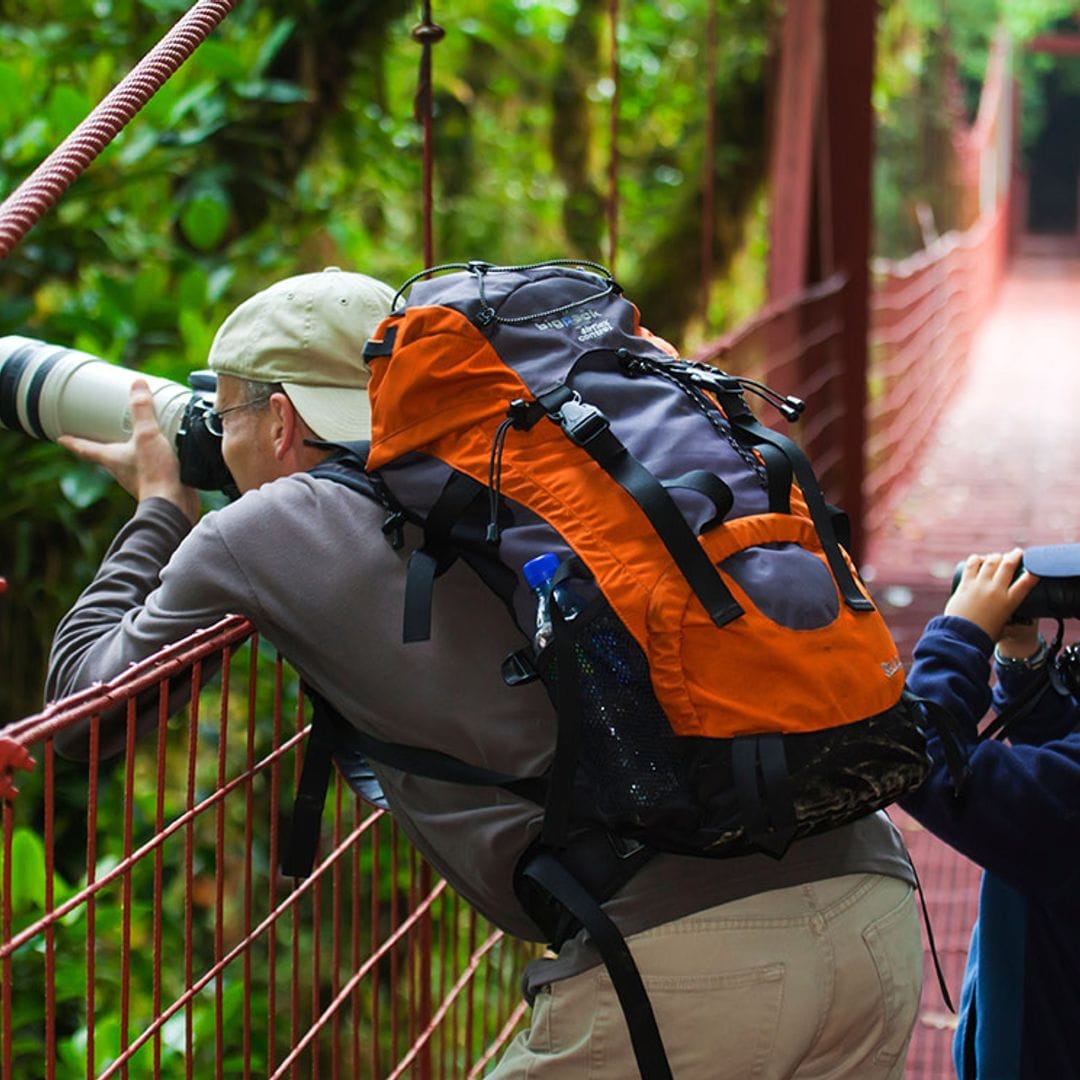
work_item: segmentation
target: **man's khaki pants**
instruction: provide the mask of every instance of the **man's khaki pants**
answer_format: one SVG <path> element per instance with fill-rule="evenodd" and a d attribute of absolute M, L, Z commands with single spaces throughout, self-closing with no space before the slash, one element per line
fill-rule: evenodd
<path fill-rule="evenodd" d="M 873 875 L 850 875 L 765 893 L 728 903 L 629 937 L 628 942 L 649 993 L 675 1080 L 726 1080 L 730 1078 L 783 1078 L 872 1080 L 902 1077 L 906 1050 L 916 1016 L 922 979 L 921 937 L 912 888 L 895 878 Z M 601 966 L 546 988 L 536 997 L 530 1030 L 517 1036 L 491 1077 L 501 1080 L 572 1078 L 579 1080 L 631 1080 L 638 1075 L 624 1018 L 606 972 Z"/>

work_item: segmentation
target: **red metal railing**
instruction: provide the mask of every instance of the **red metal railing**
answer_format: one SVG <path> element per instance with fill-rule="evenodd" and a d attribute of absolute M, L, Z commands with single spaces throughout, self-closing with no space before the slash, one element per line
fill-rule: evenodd
<path fill-rule="evenodd" d="M 949 233 L 918 254 L 899 262 L 876 261 L 871 303 L 870 365 L 868 375 L 867 444 L 864 463 L 865 533 L 871 534 L 880 527 L 898 483 L 909 477 L 925 441 L 950 405 L 963 378 L 974 337 L 996 297 L 1007 259 L 1009 207 L 1007 198 L 963 233 Z M 767 305 L 741 326 L 701 350 L 695 358 L 764 382 L 776 390 L 805 398 L 809 406 L 802 420 L 788 431 L 808 453 L 827 496 L 838 502 L 843 489 L 845 420 L 840 343 L 845 330 L 842 315 L 843 276 L 835 276 L 781 301 Z M 783 430 L 786 424 L 766 406 L 755 408 L 763 421 Z"/>
<path fill-rule="evenodd" d="M 277 874 L 281 818 L 287 818 L 307 727 L 298 683 L 278 657 L 264 654 L 246 621 L 233 617 L 162 652 L 115 679 L 53 705 L 0 733 L 0 777 L 39 759 L 42 769 L 20 775 L 24 793 L 3 803 L 0 884 L 0 1078 L 14 1080 L 44 1077 L 436 1077 L 478 1075 L 523 1019 L 517 979 L 536 947 L 507 938 L 456 896 L 407 843 L 389 816 L 359 802 L 338 778 L 327 801 L 320 855 L 311 876 L 300 882 Z M 58 757 L 53 742 L 85 728 L 87 761 L 79 766 Z M 182 692 L 191 699 L 180 719 L 170 719 L 170 698 Z M 116 732 L 126 752 L 111 762 L 100 755 Z"/>
<path fill-rule="evenodd" d="M 921 448 L 953 401 L 965 373 L 973 341 L 996 295 L 1005 264 L 1008 235 L 1008 205 L 1007 200 L 965 232 L 947 234 L 919 254 L 897 263 L 879 263 L 873 296 L 868 405 L 867 492 L 867 531 L 873 533 L 882 523 L 898 483 L 908 476 Z"/>
<path fill-rule="evenodd" d="M 764 382 L 774 390 L 807 399 L 812 405 L 801 422 L 788 430 L 784 421 L 767 406 L 755 407 L 761 419 L 797 439 L 811 460 L 826 494 L 838 501 L 842 483 L 843 408 L 840 342 L 844 330 L 841 299 L 845 283 L 843 275 L 835 275 L 801 292 L 766 306 L 733 331 L 702 349 L 694 358 L 715 364 L 726 370 Z"/>

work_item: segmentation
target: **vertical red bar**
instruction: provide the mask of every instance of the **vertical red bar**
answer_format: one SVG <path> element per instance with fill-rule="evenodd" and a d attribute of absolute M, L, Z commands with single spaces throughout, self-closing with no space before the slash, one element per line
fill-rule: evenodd
<path fill-rule="evenodd" d="M 312 938 L 311 961 L 311 1024 L 316 1022 L 320 1013 L 319 991 L 320 987 L 322 946 L 321 937 L 321 917 L 322 879 L 321 875 L 315 878 L 311 891 L 311 930 Z M 318 1040 L 311 1043 L 311 1063 L 309 1073 L 311 1080 L 318 1080 L 320 1072 L 319 1065 Z M 312 871 L 317 873 L 319 867 L 315 866 Z"/>
<path fill-rule="evenodd" d="M 351 858 L 351 972 L 358 971 L 360 964 L 360 898 L 362 886 L 360 855 L 361 845 L 365 841 L 363 837 L 352 847 Z M 360 1026 L 361 986 L 357 984 L 351 995 L 352 1051 L 350 1062 L 354 1074 L 359 1070 L 361 1056 L 359 1030 Z M 360 825 L 363 816 L 360 801 L 354 798 L 352 815 L 354 828 Z M 371 843 L 370 835 L 367 835 L 366 842 Z"/>
<path fill-rule="evenodd" d="M 245 822 L 244 829 L 245 845 L 243 913 L 243 930 L 245 945 L 243 956 L 243 973 L 244 985 L 250 991 L 244 994 L 243 1005 L 243 1080 L 249 1080 L 251 1072 L 252 1023 L 251 1004 L 252 968 L 252 949 L 251 934 L 253 922 L 253 844 L 254 782 L 256 713 L 255 708 L 257 684 L 257 649 L 252 645 L 250 651 L 247 698 L 247 725 L 245 767 L 248 777 L 244 788 L 245 808 Z M 270 874 L 272 879 L 275 870 L 271 867 Z M 273 926 L 269 933 L 273 937 Z"/>
<path fill-rule="evenodd" d="M 336 859 L 332 871 L 332 889 L 331 908 L 332 928 L 330 985 L 332 1000 L 336 1000 L 340 989 L 341 948 L 342 923 L 341 918 L 341 876 L 341 859 Z M 331 1021 L 331 1080 L 339 1080 L 340 1072 L 341 1008 L 336 1008 Z M 335 784 L 335 799 L 333 825 L 333 849 L 337 850 L 342 840 L 343 784 L 339 773 Z"/>
<path fill-rule="evenodd" d="M 405 945 L 408 1008 L 407 1013 L 407 1036 L 410 1050 L 415 1045 L 417 1038 L 419 1003 L 419 978 L 421 963 L 418 953 L 419 945 L 418 923 L 413 922 L 410 927 Z M 417 853 L 415 848 L 409 843 L 408 848 L 408 917 L 417 910 L 419 897 L 418 890 Z"/>
<path fill-rule="evenodd" d="M 132 891 L 132 871 L 130 865 L 123 875 L 121 889 L 122 901 L 121 958 L 120 1049 L 125 1061 L 120 1069 L 122 1077 L 128 1078 L 128 1067 L 125 1052 L 129 1046 L 130 999 L 131 917 Z M 132 698 L 127 702 L 125 760 L 125 777 L 123 823 L 123 855 L 125 862 L 130 859 L 132 851 L 136 725 L 136 699 Z"/>
<path fill-rule="evenodd" d="M 274 684 L 272 750 L 274 755 L 271 767 L 270 843 L 269 889 L 269 910 L 272 914 L 277 908 L 277 891 L 280 837 L 278 827 L 280 803 L 280 764 L 276 753 L 281 744 L 282 734 L 282 704 L 281 665 L 279 660 L 275 665 Z M 277 1015 L 277 944 L 278 922 L 275 916 L 268 928 L 268 986 L 267 1063 L 268 1073 L 273 1073 L 276 1061 L 275 1022 Z M 257 642 L 253 637 L 251 648 L 257 650 Z"/>
<path fill-rule="evenodd" d="M 12 932 L 12 911 L 11 907 L 12 881 L 13 811 L 9 800 L 0 800 L 0 811 L 3 823 L 3 859 L 0 904 L 0 933 L 4 944 L 11 940 Z M 12 958 L 10 953 L 5 953 L 0 966 L 0 1037 L 2 1041 L 0 1048 L 0 1064 L 3 1080 L 15 1080 L 12 1073 L 13 1064 L 12 1045 Z"/>
<path fill-rule="evenodd" d="M 224 956 L 224 895 L 226 868 L 224 855 L 225 849 L 225 799 L 219 799 L 216 805 L 215 816 L 215 900 L 214 961 L 216 966 Z M 217 787 L 219 791 L 225 787 L 227 775 L 229 696 L 231 665 L 231 650 L 227 645 L 222 651 L 222 661 L 220 679 L 221 690 L 219 716 Z M 215 1036 L 215 1075 L 222 1080 L 224 1073 L 224 973 L 219 969 L 214 980 Z"/>
<path fill-rule="evenodd" d="M 193 959 L 194 937 L 193 931 L 194 849 L 194 818 L 189 816 L 184 833 L 184 863 L 185 885 L 184 895 L 185 991 L 190 992 L 193 985 Z M 194 808 L 196 785 L 196 753 L 198 741 L 199 713 L 199 695 L 201 691 L 201 662 L 196 662 L 191 671 L 190 721 L 188 734 L 186 808 L 190 816 Z M 188 1080 L 192 1080 L 194 1073 L 194 1058 L 193 1005 L 192 1000 L 189 996 L 185 1004 L 185 1067 Z"/>
<path fill-rule="evenodd" d="M 423 913 L 419 927 L 419 970 L 420 990 L 417 1028 L 421 1032 L 426 1031 L 431 1021 L 433 1013 L 432 992 L 432 908 L 429 904 Z M 432 1073 L 432 1041 L 428 1038 L 420 1049 L 419 1065 L 421 1080 L 430 1080 Z M 419 874 L 419 891 L 422 902 L 430 894 L 432 886 L 432 871 L 426 860 L 421 859 Z"/>
<path fill-rule="evenodd" d="M 371 829 L 372 865 L 369 887 L 371 899 L 370 950 L 372 955 L 376 955 L 379 947 L 378 930 L 381 919 L 380 888 L 380 827 L 383 819 L 378 819 Z M 371 970 L 371 1073 L 373 1077 L 381 1076 L 380 1036 L 382 1025 L 380 1011 L 380 966 L 377 960 Z"/>
<path fill-rule="evenodd" d="M 474 1058 L 473 1036 L 474 1032 L 476 979 L 469 979 L 466 997 L 466 1008 L 464 1042 L 465 1062 L 471 1062 Z M 468 930 L 468 944 L 467 955 L 471 957 L 475 952 L 477 941 L 477 916 L 475 910 L 471 908 L 467 912 Z"/>
<path fill-rule="evenodd" d="M 768 286 L 770 300 L 780 300 L 802 289 L 807 281 L 809 252 L 811 244 L 811 212 L 814 154 L 817 140 L 823 37 L 823 0 L 801 0 L 785 7 L 781 29 L 776 98 L 770 134 L 770 189 Z"/>
<path fill-rule="evenodd" d="M 398 1014 L 399 966 L 398 958 L 400 950 L 396 947 L 390 951 L 390 1017 L 391 1039 L 391 1059 L 395 1065 L 400 1061 L 399 1045 Z M 396 822 L 392 820 L 390 829 L 391 869 L 390 908 L 390 935 L 396 934 L 399 924 L 399 902 L 398 898 L 399 866 L 399 832 Z"/>
<path fill-rule="evenodd" d="M 50 738 L 44 745 L 44 834 L 45 856 L 45 915 L 49 920 L 45 929 L 45 1041 L 44 1045 L 46 1080 L 54 1080 L 56 1064 L 55 937 L 55 925 L 51 918 L 55 904 L 55 764 L 53 742 Z"/>
<path fill-rule="evenodd" d="M 852 554 L 857 560 L 862 554 L 864 535 L 865 416 L 867 396 L 867 360 L 869 313 L 870 240 L 872 205 L 873 109 L 872 100 L 877 2 L 849 4 L 846 0 L 827 0 L 825 30 L 827 126 L 827 190 L 830 207 L 827 225 L 834 264 L 831 269 L 844 272 L 848 279 L 843 301 L 844 334 L 842 338 L 844 427 L 842 443 L 844 485 L 842 504 L 850 517 L 852 530 Z"/>
<path fill-rule="evenodd" d="M 152 991 L 153 1013 L 155 1017 L 160 1016 L 162 1007 L 163 921 L 163 845 L 159 844 L 154 849 L 152 929 Z M 164 807 L 165 803 L 168 705 L 168 683 L 163 681 L 159 686 L 158 694 L 155 823 L 155 832 L 160 834 L 164 827 Z M 161 1075 L 161 1034 L 159 1029 L 154 1033 L 153 1046 L 154 1076 Z"/>
<path fill-rule="evenodd" d="M 715 239 L 715 197 L 716 179 L 715 148 L 716 141 L 717 23 L 716 0 L 709 0 L 706 19 L 704 48 L 705 54 L 704 72 L 706 81 L 704 90 L 705 116 L 705 143 L 703 159 L 700 289 L 701 312 L 704 330 L 708 333 Z"/>
<path fill-rule="evenodd" d="M 300 903 L 294 903 L 290 910 L 291 942 L 291 960 L 290 1031 L 291 1037 L 290 1050 L 296 1046 L 300 1038 L 300 982 L 301 960 L 300 944 L 301 922 Z M 299 780 L 301 761 L 301 754 L 298 748 L 293 756 L 293 799 L 299 788 Z M 303 693 L 298 693 L 294 730 L 298 733 L 303 729 L 304 723 Z M 290 1069 L 290 1075 L 296 1078 L 298 1061 L 294 1061 Z M 292 890 L 296 889 L 295 879 Z"/>
<path fill-rule="evenodd" d="M 157 844 L 154 851 L 152 931 L 153 949 L 152 999 L 154 1017 L 160 1017 L 162 1010 L 163 919 L 164 855 L 163 844 Z M 157 727 L 157 760 L 155 816 L 155 831 L 159 836 L 164 828 L 164 813 L 166 784 L 167 728 L 169 713 L 167 680 L 159 684 Z M 154 1076 L 160 1076 L 162 1052 L 161 1034 L 159 1029 L 154 1033 L 153 1044 Z"/>
<path fill-rule="evenodd" d="M 620 72 L 618 35 L 620 0 L 609 0 L 609 70 L 612 87 L 610 113 L 607 216 L 608 234 L 608 264 L 612 275 L 616 273 L 619 233 L 619 182 Z"/>
<path fill-rule="evenodd" d="M 450 953 L 453 965 L 452 971 L 456 974 L 458 959 L 460 952 L 461 923 L 460 900 L 458 894 L 454 892 L 451 902 L 452 913 L 450 939 Z M 461 1022 L 460 995 L 455 998 L 452 1008 L 452 1021 L 451 1036 L 455 1054 L 453 1075 L 456 1075 L 457 1059 L 457 1047 L 464 1043 Z"/>
<path fill-rule="evenodd" d="M 87 1044 L 86 1049 L 87 1075 L 95 1075 L 95 1028 L 96 1020 L 95 995 L 96 965 L 95 961 L 96 943 L 96 901 L 93 886 L 96 880 L 97 824 L 98 801 L 98 764 L 100 740 L 100 715 L 94 714 L 90 721 L 88 773 L 86 871 L 88 894 L 86 905 L 86 1007 Z"/>
<path fill-rule="evenodd" d="M 445 1003 L 447 988 L 454 980 L 448 977 L 448 969 L 453 962 L 453 957 L 449 951 L 449 921 L 452 911 L 449 893 L 444 893 L 440 900 L 439 938 L 438 949 L 439 962 L 438 991 L 440 1007 Z M 439 1026 L 438 1041 L 439 1075 L 441 1080 L 445 1080 L 447 1063 L 448 1027 L 451 1033 L 448 1046 L 453 1047 L 452 1032 L 452 1019 L 448 1012 Z"/>

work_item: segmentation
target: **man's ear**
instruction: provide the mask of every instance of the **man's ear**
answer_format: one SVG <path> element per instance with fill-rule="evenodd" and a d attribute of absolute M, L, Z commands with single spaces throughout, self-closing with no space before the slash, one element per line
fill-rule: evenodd
<path fill-rule="evenodd" d="M 288 396 L 282 392 L 276 392 L 269 398 L 269 408 L 271 415 L 271 429 L 275 458 L 279 461 L 283 461 L 296 451 L 297 446 L 302 445 L 304 424 Z"/>

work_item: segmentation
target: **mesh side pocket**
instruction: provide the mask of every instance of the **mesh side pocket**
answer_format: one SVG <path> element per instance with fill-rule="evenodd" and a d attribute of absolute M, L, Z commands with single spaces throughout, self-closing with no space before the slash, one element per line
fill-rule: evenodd
<path fill-rule="evenodd" d="M 578 784 L 603 823 L 625 827 L 650 828 L 674 815 L 684 817 L 688 798 L 673 731 L 653 692 L 645 654 L 611 609 L 604 605 L 585 621 L 566 624 L 563 631 L 573 634 L 573 652 L 579 685 L 580 745 Z M 539 661 L 540 671 L 553 701 L 557 701 L 558 677 L 555 648 L 549 647 Z"/>

